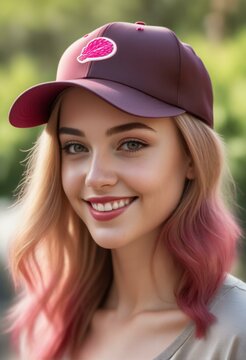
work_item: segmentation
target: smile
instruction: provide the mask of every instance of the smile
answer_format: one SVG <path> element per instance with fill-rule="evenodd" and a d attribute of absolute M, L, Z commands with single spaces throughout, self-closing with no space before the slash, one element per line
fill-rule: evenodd
<path fill-rule="evenodd" d="M 96 203 L 86 202 L 88 203 L 90 212 L 93 217 L 97 220 L 101 221 L 105 221 L 110 220 L 118 216 L 124 212 L 130 206 L 132 202 L 138 198 L 134 197 L 133 198 L 121 199 L 116 201 L 104 203 L 104 204 L 100 203 Z"/>
<path fill-rule="evenodd" d="M 127 206 L 130 202 L 134 200 L 133 198 L 129 198 L 127 199 L 123 199 L 116 201 L 110 202 L 104 203 L 106 204 L 98 203 L 91 203 L 92 207 L 96 210 L 100 212 L 105 212 L 115 210 L 119 208 L 121 208 Z"/>

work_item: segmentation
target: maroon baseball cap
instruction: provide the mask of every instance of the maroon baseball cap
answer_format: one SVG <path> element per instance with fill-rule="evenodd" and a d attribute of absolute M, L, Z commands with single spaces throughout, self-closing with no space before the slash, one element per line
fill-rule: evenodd
<path fill-rule="evenodd" d="M 59 94 L 68 88 L 76 86 L 89 90 L 114 106 L 128 113 L 139 116 L 156 118 L 176 116 L 187 112 L 197 117 L 211 127 L 213 127 L 213 98 L 211 81 L 204 65 L 191 47 L 178 39 L 174 32 L 167 28 L 155 26 L 148 26 L 141 22 L 134 23 L 116 22 L 104 25 L 79 39 L 69 46 L 60 59 L 58 67 L 56 81 L 42 83 L 28 89 L 16 99 L 10 110 L 9 118 L 12 125 L 23 128 L 36 126 L 47 123 L 55 100 Z"/>

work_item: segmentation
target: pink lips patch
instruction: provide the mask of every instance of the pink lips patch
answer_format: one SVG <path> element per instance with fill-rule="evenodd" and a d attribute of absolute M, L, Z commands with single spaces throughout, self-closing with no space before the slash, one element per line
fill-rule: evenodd
<path fill-rule="evenodd" d="M 97 61 L 106 59 L 111 57 L 116 53 L 117 49 L 116 43 L 112 40 L 108 38 L 104 37 L 99 37 L 92 40 L 82 49 L 81 53 L 77 58 L 77 60 L 81 63 L 85 63 L 91 61 Z"/>

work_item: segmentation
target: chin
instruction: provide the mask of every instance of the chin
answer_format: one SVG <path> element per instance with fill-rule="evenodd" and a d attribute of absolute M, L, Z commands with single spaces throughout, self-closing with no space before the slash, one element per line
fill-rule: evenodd
<path fill-rule="evenodd" d="M 110 235 L 108 231 L 99 230 L 101 231 L 94 231 L 90 232 L 91 235 L 96 244 L 101 247 L 107 249 L 115 249 L 120 248 L 125 246 L 129 243 L 130 239 L 127 242 L 127 238 L 126 234 L 121 236 L 120 236 L 119 232 L 118 234 L 111 234 Z"/>
<path fill-rule="evenodd" d="M 120 248 L 124 246 L 125 245 L 127 244 L 120 243 L 114 240 L 103 240 L 99 239 L 101 240 L 95 239 L 93 237 L 93 239 L 97 245 L 101 247 L 102 248 L 111 250 Z"/>

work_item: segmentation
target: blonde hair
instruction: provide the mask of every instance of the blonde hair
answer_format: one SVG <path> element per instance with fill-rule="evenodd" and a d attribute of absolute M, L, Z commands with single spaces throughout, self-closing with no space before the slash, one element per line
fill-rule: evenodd
<path fill-rule="evenodd" d="M 25 359 L 51 359 L 59 349 L 61 343 L 72 348 L 77 346 L 84 335 L 93 313 L 100 303 L 111 282 L 111 268 L 110 251 L 99 247 L 92 239 L 86 227 L 73 211 L 62 189 L 60 170 L 60 155 L 56 132 L 59 104 L 57 104 L 46 127 L 37 141 L 29 156 L 27 168 L 17 204 L 21 207 L 22 219 L 16 233 L 15 239 L 10 252 L 10 263 L 16 291 L 23 290 L 17 303 L 8 314 L 8 322 L 12 324 L 9 329 L 12 333 L 14 344 L 18 345 L 18 340 L 24 328 L 28 330 L 25 346 L 26 350 Z M 39 347 L 34 338 L 30 337 L 35 325 L 39 326 L 43 341 L 45 333 L 50 326 L 51 332 L 47 338 L 47 343 L 42 342 Z M 34 355 L 30 348 L 30 344 L 34 345 Z"/>
<path fill-rule="evenodd" d="M 25 330 L 25 359 L 60 359 L 65 352 L 74 355 L 78 351 L 96 309 L 103 303 L 112 281 L 113 274 L 110 250 L 100 248 L 93 240 L 82 220 L 74 213 L 63 191 L 61 182 L 60 153 L 57 135 L 60 100 L 59 99 L 43 132 L 31 152 L 18 203 L 22 208 L 22 220 L 17 232 L 10 254 L 11 271 L 19 297 L 8 313 L 7 319 L 14 344 L 19 347 L 21 335 Z M 174 119 L 180 132 L 182 140 L 194 163 L 196 175 L 194 179 L 187 184 L 180 204 L 165 224 L 160 237 L 183 270 L 183 276 L 179 287 L 176 291 L 177 301 L 181 309 L 195 321 L 198 331 L 198 336 L 204 334 L 206 327 L 214 320 L 206 308 L 206 304 L 223 279 L 224 273 L 230 266 L 234 252 L 236 239 L 240 232 L 231 214 L 226 209 L 220 194 L 222 167 L 224 161 L 221 141 L 215 133 L 199 120 L 185 114 Z M 226 223 L 221 227 L 222 216 L 226 216 Z M 218 223 L 211 221 L 213 216 Z M 41 333 L 42 342 L 38 341 Z M 208 241 L 202 241 L 207 236 Z"/>

